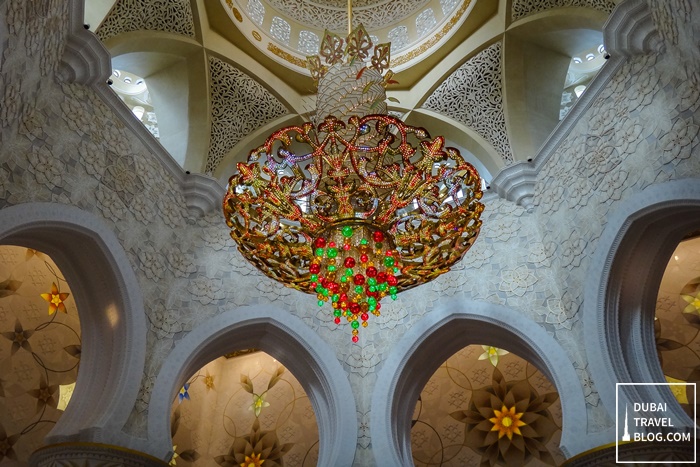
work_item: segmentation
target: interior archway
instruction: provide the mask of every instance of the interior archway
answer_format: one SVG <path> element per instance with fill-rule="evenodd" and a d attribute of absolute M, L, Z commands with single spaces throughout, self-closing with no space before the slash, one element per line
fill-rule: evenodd
<path fill-rule="evenodd" d="M 49 256 L 37 250 L 16 246 L 0 245 L 0 365 L 3 369 L 0 378 L 0 425 L 3 430 L 4 446 L 0 451 L 0 458 L 26 462 L 34 450 L 44 445 L 44 438 L 66 410 L 76 381 L 81 354 L 81 334 L 75 296 L 60 270 Z"/>
<path fill-rule="evenodd" d="M 177 446 L 173 460 L 198 461 L 200 465 L 215 463 L 219 465 L 296 465 L 302 467 L 316 466 L 318 461 L 319 435 L 316 419 L 309 398 L 294 375 L 268 353 L 255 349 L 248 349 L 227 354 L 212 361 L 189 377 L 172 404 L 171 427 L 173 446 Z"/>
<path fill-rule="evenodd" d="M 287 368 L 298 380 L 308 396 L 315 413 L 319 431 L 319 465 L 350 466 L 353 462 L 357 439 L 357 418 L 354 398 L 345 372 L 328 345 L 312 330 L 296 317 L 281 309 L 268 305 L 259 305 L 239 308 L 214 317 L 194 329 L 174 348 L 162 366 L 153 388 L 148 417 L 149 446 L 144 450 L 161 459 L 170 459 L 172 454 L 170 419 L 171 402 L 186 382 L 187 378 L 210 361 L 222 355 L 238 350 L 253 348 L 263 350 Z"/>
<path fill-rule="evenodd" d="M 385 361 L 378 377 L 372 399 L 371 429 L 374 451 L 382 455 L 382 465 L 402 466 L 412 464 L 411 446 L 409 433 L 415 404 L 421 391 L 440 364 L 466 345 L 484 343 L 516 353 L 534 364 L 554 384 L 562 398 L 563 430 L 560 448 L 566 457 L 600 444 L 595 440 L 575 436 L 577 425 L 586 417 L 584 397 L 576 371 L 559 344 L 538 325 L 517 312 L 503 306 L 481 302 L 446 300 L 439 305 L 405 334 Z"/>
<path fill-rule="evenodd" d="M 208 80 L 205 72 L 208 68 L 204 48 L 184 38 L 174 37 L 168 34 L 151 31 L 137 31 L 128 33 L 109 39 L 106 44 L 112 56 L 112 67 L 133 73 L 144 78 L 147 83 L 157 117 L 161 144 L 184 169 L 203 173 L 209 144 L 210 118 Z"/>
<path fill-rule="evenodd" d="M 568 68 L 573 56 L 581 51 L 601 44 L 603 25 L 608 16 L 602 12 L 586 8 L 577 8 L 574 16 L 567 7 L 547 11 L 527 17 L 511 25 L 504 35 L 504 103 L 506 123 L 515 161 L 531 159 L 559 122 L 561 100 Z"/>
<path fill-rule="evenodd" d="M 654 335 L 654 314 L 659 285 L 666 265 L 676 246 L 687 234 L 700 228 L 700 187 L 695 180 L 679 180 L 652 186 L 624 201 L 609 219 L 593 258 L 584 296 L 583 314 L 586 350 L 590 364 L 590 371 L 603 402 L 610 413 L 616 414 L 616 383 L 666 383 L 665 378 L 657 357 Z M 675 427 L 692 426 L 692 421 L 684 412 L 667 386 L 621 386 L 618 403 L 622 406 L 636 402 L 666 402 Z"/>
<path fill-rule="evenodd" d="M 86 441 L 129 446 L 130 441 L 126 435 L 119 439 L 114 439 L 115 433 L 120 433 L 136 400 L 145 360 L 146 322 L 139 285 L 127 257 L 113 232 L 99 219 L 89 213 L 72 206 L 48 203 L 29 203 L 0 210 L 0 244 L 21 246 L 44 252 L 51 256 L 70 284 L 78 308 L 82 338 L 81 363 L 72 402 L 46 439 L 47 443 L 74 441 Z"/>
<path fill-rule="evenodd" d="M 546 377 L 530 363 L 515 354 L 503 349 L 487 345 L 468 345 L 451 356 L 437 369 L 421 392 L 412 420 L 411 438 L 413 461 L 417 467 L 479 465 L 561 465 L 565 459 L 559 448 L 561 433 L 561 403 L 556 389 Z"/>

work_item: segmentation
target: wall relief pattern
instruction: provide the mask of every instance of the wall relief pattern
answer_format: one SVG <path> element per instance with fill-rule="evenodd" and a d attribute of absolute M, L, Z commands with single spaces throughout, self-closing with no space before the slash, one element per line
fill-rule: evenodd
<path fill-rule="evenodd" d="M 589 110 L 586 119 L 581 119 L 539 173 L 535 189 L 534 201 L 545 250 L 551 252 L 559 290 L 567 291 L 562 295 L 562 306 L 574 320 L 573 332 L 581 333 L 579 315 L 588 266 L 606 222 L 607 214 L 614 208 L 613 203 L 640 191 L 650 185 L 676 179 L 700 176 L 700 90 L 697 70 L 687 64 L 677 64 L 670 53 L 665 56 L 641 56 L 631 58 L 617 73 Z M 564 336 L 558 330 L 556 336 L 561 341 Z"/>
<path fill-rule="evenodd" d="M 570 7 L 584 7 L 591 8 L 608 13 L 611 13 L 615 7 L 615 2 L 611 0 L 513 0 L 511 10 L 511 20 L 515 21 L 529 15 L 555 8 Z"/>
<path fill-rule="evenodd" d="M 671 58 L 641 57 L 628 61 L 588 112 L 590 117 L 580 121 L 540 173 L 536 187 L 535 216 L 504 200 L 488 200 L 484 217 L 484 229 L 470 253 L 450 272 L 430 284 L 402 293 L 397 301 L 382 308 L 382 316 L 372 322 L 357 347 L 349 345 L 349 335 L 342 329 L 333 332 L 332 315 L 315 305 L 315 297 L 286 288 L 259 274 L 236 250 L 218 211 L 198 219 L 189 215 L 177 184 L 92 89 L 42 78 L 42 54 L 28 55 L 23 44 L 27 39 L 25 2 L 9 0 L 0 6 L 0 22 L 9 32 L 2 50 L 0 149 L 0 208 L 38 200 L 74 205 L 103 218 L 118 237 L 139 279 L 149 322 L 146 363 L 139 398 L 124 431 L 145 437 L 148 405 L 156 375 L 165 358 L 182 337 L 204 320 L 240 305 L 276 303 L 298 316 L 334 348 L 358 397 L 359 461 L 371 455 L 367 421 L 370 406 L 365 394 L 376 378 L 377 367 L 400 336 L 447 294 L 502 304 L 522 312 L 553 334 L 564 347 L 579 374 L 589 407 L 589 432 L 611 425 L 588 376 L 579 314 L 582 286 L 589 258 L 613 202 L 656 182 L 700 175 L 700 123 L 697 113 L 700 103 L 698 70 L 668 62 Z M 477 102 L 478 113 L 488 117 L 483 125 L 501 146 L 509 150 L 501 105 L 500 44 L 495 44 L 458 70 L 451 78 L 455 88 L 443 84 L 438 90 L 451 99 L 448 116 L 466 107 L 457 94 L 468 89 L 467 83 L 484 93 L 468 95 Z M 216 58 L 209 63 L 219 68 L 211 77 L 221 80 L 223 102 L 254 94 L 259 84 Z M 64 19 L 39 32 L 62 44 L 65 33 L 65 3 L 55 1 L 47 13 Z M 287 111 L 266 92 L 265 110 L 255 128 Z M 44 71 L 50 79 L 58 59 L 49 53 Z"/>
<path fill-rule="evenodd" d="M 284 105 L 260 84 L 249 76 L 231 65 L 215 57 L 209 57 L 212 120 L 211 129 L 211 141 L 205 169 L 205 173 L 212 173 L 230 150 L 244 137 L 263 125 L 288 113 Z"/>
<path fill-rule="evenodd" d="M 439 113 L 467 125 L 488 141 L 500 155 L 507 166 L 513 162 L 513 156 L 507 132 L 503 107 L 503 91 L 501 65 L 501 54 L 502 44 L 498 42 L 472 57 L 444 80 L 425 102 L 422 107 Z"/>
<path fill-rule="evenodd" d="M 195 38 L 195 29 L 190 0 L 150 0 L 146 1 L 132 0 L 118 0 L 96 31 L 97 36 L 103 41 L 120 34 L 140 30 L 161 31 Z"/>
<path fill-rule="evenodd" d="M 242 305 L 275 302 L 303 320 L 334 348 L 357 394 L 364 394 L 376 378 L 377 367 L 398 338 L 447 294 L 504 304 L 521 311 L 551 330 L 570 326 L 566 313 L 560 306 L 549 253 L 542 244 L 532 216 L 510 202 L 496 199 L 488 202 L 484 215 L 485 227 L 473 250 L 455 270 L 429 285 L 401 294 L 396 302 L 389 302 L 382 310 L 382 316 L 373 321 L 358 346 L 349 346 L 349 334 L 336 328 L 328 311 L 317 307 L 315 297 L 281 286 L 260 274 L 240 256 L 225 227 L 221 213 L 215 211 L 202 218 L 190 218 L 175 182 L 91 89 L 78 85 L 57 85 L 51 80 L 41 81 L 40 93 L 45 97 L 34 110 L 32 124 L 2 128 L 1 167 L 2 207 L 32 201 L 47 201 L 75 205 L 103 218 L 115 231 L 137 275 L 143 293 L 149 326 L 147 359 L 139 397 L 125 429 L 135 436 L 145 436 L 148 406 L 154 381 L 166 356 L 184 335 L 208 318 Z M 366 419 L 370 411 L 369 400 L 358 396 L 359 456 L 372 457 Z M 569 343 L 570 357 L 585 372 L 585 361 L 574 344 Z M 572 341 L 581 338 L 572 332 L 567 335 Z"/>

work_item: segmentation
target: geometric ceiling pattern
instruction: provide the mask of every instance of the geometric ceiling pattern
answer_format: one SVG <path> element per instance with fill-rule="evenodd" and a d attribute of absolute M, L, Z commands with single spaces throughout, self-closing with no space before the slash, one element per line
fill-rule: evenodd
<path fill-rule="evenodd" d="M 303 24 L 308 27 L 320 28 L 320 25 L 332 31 L 340 31 L 347 30 L 347 21 L 346 2 L 329 1 L 323 2 L 313 2 L 293 0 L 268 0 L 269 4 L 276 10 L 294 20 Z M 380 29 L 396 23 L 418 11 L 430 1 L 426 0 L 393 0 L 391 1 L 375 1 L 353 2 L 353 24 L 361 23 L 368 29 Z"/>
<path fill-rule="evenodd" d="M 103 41 L 123 33 L 141 30 L 148 30 L 168 32 L 195 38 L 193 15 L 190 0 L 172 0 L 157 2 L 145 2 L 118 0 L 100 26 L 96 33 L 99 38 Z"/>
<path fill-rule="evenodd" d="M 211 92 L 211 111 L 212 115 L 210 147 L 206 162 L 205 173 L 213 173 L 227 153 L 244 137 L 268 122 L 289 113 L 284 105 L 260 84 L 249 76 L 231 65 L 215 57 L 209 57 Z"/>
<path fill-rule="evenodd" d="M 584 7 L 596 9 L 607 13 L 611 13 L 615 6 L 615 2 L 611 0 L 513 0 L 511 13 L 512 17 L 511 20 L 515 21 L 526 16 L 553 8 L 564 7 Z"/>
<path fill-rule="evenodd" d="M 501 68 L 501 42 L 497 42 L 479 53 L 467 61 L 444 80 L 423 104 L 423 108 L 431 110 L 453 119 L 473 129 L 493 146 L 507 165 L 513 163 L 513 156 L 506 128 L 503 104 L 503 92 Z"/>

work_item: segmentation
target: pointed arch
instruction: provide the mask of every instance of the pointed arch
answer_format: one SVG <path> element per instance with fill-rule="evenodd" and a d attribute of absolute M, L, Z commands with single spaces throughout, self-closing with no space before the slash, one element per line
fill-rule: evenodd
<path fill-rule="evenodd" d="M 357 416 L 354 396 L 345 372 L 330 346 L 298 318 L 283 309 L 270 305 L 256 305 L 243 307 L 223 313 L 204 322 L 182 339 L 164 361 L 153 388 L 148 417 L 149 444 L 143 450 L 157 457 L 167 459 L 171 451 L 170 420 L 172 401 L 189 376 L 194 373 L 207 363 L 229 352 L 250 348 L 263 350 L 280 362 L 291 372 L 303 387 L 313 407 L 319 429 L 320 445 L 318 465 L 339 466 L 352 466 L 357 440 Z"/>
<path fill-rule="evenodd" d="M 685 179 L 651 186 L 624 201 L 609 218 L 592 259 L 584 292 L 583 316 L 585 343 L 590 372 L 605 406 L 614 420 L 616 405 L 616 383 L 666 383 L 657 355 L 654 336 L 655 305 L 661 279 L 672 252 L 686 234 L 700 229 L 700 184 L 697 179 Z M 692 421 L 683 411 L 667 387 L 659 386 L 621 386 L 619 403 L 636 402 L 666 402 L 675 421 L 692 427 Z"/>
<path fill-rule="evenodd" d="M 598 445 L 598 440 L 583 438 L 577 429 L 586 417 L 585 400 L 576 371 L 560 345 L 538 324 L 510 308 L 490 303 L 452 299 L 443 302 L 413 326 L 396 345 L 380 370 L 372 397 L 371 428 L 373 451 L 382 456 L 382 465 L 399 467 L 412 464 L 410 435 L 411 417 L 420 392 L 440 364 L 457 351 L 470 344 L 488 344 L 513 352 L 532 363 L 555 385 L 561 399 L 563 418 L 561 448 L 567 457 Z"/>
<path fill-rule="evenodd" d="M 104 220 L 73 206 L 49 203 L 27 203 L 0 210 L 0 244 L 21 246 L 39 250 L 49 255 L 63 273 L 70 286 L 78 308 L 82 339 L 81 361 L 74 393 L 70 404 L 46 439 L 49 444 L 70 441 L 95 442 L 128 446 L 129 442 L 121 431 L 136 401 L 145 363 L 146 337 L 147 326 L 139 284 L 121 244 Z"/>

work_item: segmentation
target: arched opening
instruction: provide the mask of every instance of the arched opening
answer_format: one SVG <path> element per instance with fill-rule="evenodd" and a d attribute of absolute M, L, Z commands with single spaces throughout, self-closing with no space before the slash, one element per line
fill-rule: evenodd
<path fill-rule="evenodd" d="M 413 461 L 416 466 L 513 465 L 560 465 L 565 459 L 559 448 L 561 433 L 561 404 L 555 387 L 535 366 L 508 350 L 486 345 L 468 345 L 451 356 L 437 369 L 421 392 L 412 420 L 411 438 Z"/>
<path fill-rule="evenodd" d="M 102 221 L 91 214 L 71 206 L 48 203 L 29 203 L 0 210 L 0 244 L 20 246 L 45 253 L 51 257 L 70 287 L 74 306 L 80 310 L 79 323 L 81 331 L 80 354 L 80 368 L 71 402 L 44 441 L 48 444 L 72 441 L 93 442 L 130 446 L 131 439 L 120 432 L 136 400 L 144 365 L 146 338 L 146 321 L 139 286 L 127 257 L 113 232 Z M 66 346 L 77 345 L 66 341 Z"/>
<path fill-rule="evenodd" d="M 210 123 L 205 51 L 197 44 L 184 38 L 174 37 L 166 33 L 151 31 L 136 31 L 127 33 L 108 39 L 105 44 L 111 53 L 113 69 L 127 72 L 143 79 L 147 85 L 149 98 L 158 123 L 158 137 L 160 142 L 169 153 L 184 169 L 199 173 L 203 172 L 209 143 L 209 129 Z M 113 78 L 116 84 L 118 80 Z"/>
<path fill-rule="evenodd" d="M 316 466 L 318 461 L 319 433 L 310 400 L 294 375 L 269 354 L 252 348 L 227 354 L 210 362 L 188 378 L 173 402 L 171 418 L 171 432 L 176 460 L 195 461 L 209 465 L 296 465 L 301 467 Z"/>
<path fill-rule="evenodd" d="M 692 232 L 689 236 L 682 240 L 673 252 L 662 276 L 655 306 L 654 331 L 657 353 L 663 374 L 669 383 L 676 383 L 671 388 L 673 395 L 689 417 L 693 417 L 696 412 L 697 396 L 690 386 L 681 383 L 700 383 L 700 239 L 699 232 Z"/>
<path fill-rule="evenodd" d="M 562 418 L 563 422 L 560 449 L 566 457 L 598 445 L 597 441 L 580 436 L 580 421 L 586 419 L 585 401 L 577 373 L 560 345 L 538 325 L 517 312 L 502 306 L 481 302 L 449 300 L 439 305 L 405 334 L 385 361 L 379 373 L 372 400 L 371 428 L 374 451 L 382 456 L 382 465 L 400 466 L 412 464 L 410 433 L 416 402 L 421 392 L 441 363 L 469 344 L 486 344 L 515 353 L 529 361 L 551 382 L 561 396 Z"/>
<path fill-rule="evenodd" d="M 152 99 L 145 80 L 141 77 L 123 70 L 114 69 L 111 77 L 112 83 L 112 88 L 122 100 L 127 105 L 134 115 L 149 131 L 155 138 L 159 139 L 159 132 L 156 114 Z"/>
<path fill-rule="evenodd" d="M 532 15 L 511 25 L 504 36 L 504 84 L 505 116 L 515 160 L 526 160 L 533 157 L 559 122 L 562 105 L 562 96 L 572 60 L 581 53 L 597 47 L 602 43 L 602 28 L 608 14 L 600 11 L 578 7 L 573 15 L 569 9 L 555 9 Z M 578 78 L 591 80 L 590 73 Z M 588 63 L 584 55 L 583 62 Z"/>
<path fill-rule="evenodd" d="M 0 365 L 3 369 L 0 384 L 0 439 L 6 446 L 0 452 L 0 460 L 6 459 L 27 462 L 31 454 L 44 444 L 44 439 L 66 409 L 76 383 L 82 348 L 80 324 L 74 295 L 60 269 L 48 255 L 40 251 L 16 246 L 0 245 Z"/>
<path fill-rule="evenodd" d="M 655 338 L 655 315 L 659 286 L 669 260 L 680 241 L 700 228 L 700 187 L 694 179 L 669 182 L 652 186 L 624 201 L 608 220 L 591 263 L 589 277 L 586 283 L 583 310 L 585 345 L 590 371 L 603 402 L 611 414 L 616 414 L 616 405 L 623 408 L 636 402 L 667 403 L 668 411 L 665 415 L 677 430 L 691 429 L 693 423 L 683 410 L 668 387 L 661 385 L 624 385 L 616 392 L 616 383 L 663 383 L 667 382 L 657 356 L 657 344 Z"/>
<path fill-rule="evenodd" d="M 184 337 L 168 356 L 162 366 L 153 388 L 148 416 L 149 453 L 162 459 L 170 459 L 172 455 L 171 424 L 171 402 L 184 387 L 190 377 L 209 362 L 223 355 L 246 349 L 260 349 L 276 360 L 294 375 L 307 395 L 314 412 L 319 433 L 318 450 L 318 465 L 349 466 L 353 463 L 357 439 L 357 417 L 354 397 L 345 373 L 331 348 L 313 331 L 297 318 L 285 311 L 270 305 L 261 305 L 241 308 L 227 312 L 207 320 Z M 254 391 L 258 388 L 252 380 Z"/>
<path fill-rule="evenodd" d="M 589 46 L 574 55 L 571 59 L 564 84 L 561 99 L 559 116 L 559 120 L 563 119 L 585 91 L 590 83 L 601 68 L 605 62 L 608 55 L 601 41 L 600 44 Z"/>

